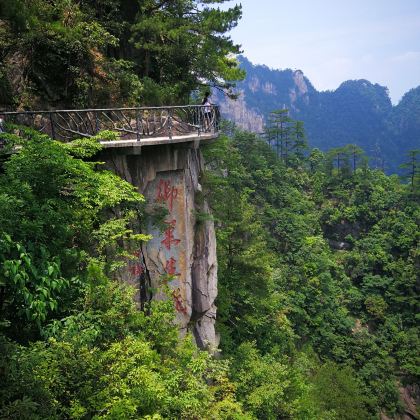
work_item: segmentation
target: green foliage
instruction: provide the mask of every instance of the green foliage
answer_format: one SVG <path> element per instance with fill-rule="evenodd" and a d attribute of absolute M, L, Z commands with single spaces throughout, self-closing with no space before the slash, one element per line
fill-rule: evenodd
<path fill-rule="evenodd" d="M 84 159 L 92 157 L 99 152 L 102 148 L 102 146 L 98 140 L 116 140 L 116 134 L 112 132 L 101 132 L 96 136 L 88 138 L 77 139 L 67 143 L 63 143 L 63 145 L 68 151 L 72 155 L 77 158 Z"/>
<path fill-rule="evenodd" d="M 2 2 L 0 10 L 0 87 L 0 104 L 13 107 L 82 107 L 128 105 L 155 105 L 187 102 L 191 91 L 203 85 L 220 87 L 228 91 L 235 80 L 240 80 L 244 76 L 232 54 L 239 53 L 239 47 L 225 34 L 236 26 L 241 16 L 241 6 L 234 6 L 223 10 L 215 7 L 225 0 L 206 1 L 190 0 L 165 1 L 149 0 L 138 2 L 119 0 L 84 1 L 64 0 L 53 2 L 46 0 L 7 2 Z"/>
<path fill-rule="evenodd" d="M 130 240 L 133 244 L 149 237 L 133 233 L 132 225 L 138 218 L 143 197 L 138 194 L 133 187 L 112 173 L 96 169 L 96 163 L 85 162 L 75 156 L 91 157 L 98 150 L 92 141 L 77 141 L 66 146 L 30 130 L 22 130 L 22 137 L 11 134 L 20 148 L 4 165 L 4 173 L 0 178 L 0 224 L 2 228 L 0 259 L 2 263 L 0 285 L 2 292 L 0 312 L 3 323 L 7 324 L 10 335 L 23 336 L 31 330 L 36 331 L 52 317 L 67 312 L 68 306 L 82 290 L 86 265 L 90 255 L 100 259 L 109 266 L 117 261 L 122 250 L 118 244 L 121 239 Z M 119 216 L 110 220 L 108 214 L 111 209 L 118 209 Z"/>
<path fill-rule="evenodd" d="M 205 181 L 217 228 L 219 276 L 218 319 L 222 350 L 233 358 L 232 375 L 238 382 L 238 395 L 246 408 L 259 418 L 274 418 L 281 416 L 296 418 L 374 418 L 381 410 L 393 415 L 401 411 L 396 383 L 411 384 L 418 382 L 418 316 L 418 234 L 419 207 L 409 185 L 401 184 L 399 178 L 368 167 L 362 151 L 353 144 L 324 153 L 314 149 L 308 157 L 299 154 L 293 164 L 286 164 L 284 153 L 277 155 L 276 144 L 226 126 L 230 138 L 223 137 L 205 153 L 208 165 Z M 288 117 L 287 127 L 274 127 L 273 135 L 286 136 L 283 130 L 294 126 Z M 302 369 L 302 356 L 314 353 L 308 366 Z M 290 387 L 289 376 L 297 373 L 296 386 Z M 302 386 L 302 378 L 310 379 L 310 387 Z"/>
<path fill-rule="evenodd" d="M 3 290 L 3 322 L 16 315 L 31 322 L 41 323 L 46 320 L 48 313 L 57 309 L 58 305 L 58 297 L 70 283 L 61 277 L 60 263 L 57 257 L 50 257 L 45 247 L 40 247 L 39 262 L 34 261 L 34 256 L 28 253 L 20 243 L 14 243 L 8 234 L 3 233 L 3 238 L 0 238 L 0 261 L 2 267 L 0 277 L 0 286 Z"/>
<path fill-rule="evenodd" d="M 217 146 L 206 152 L 206 157 L 210 167 L 216 166 L 218 170 L 206 172 L 206 189 L 211 190 L 209 198 L 214 213 L 218 246 L 219 282 L 218 316 L 224 349 L 231 351 L 243 340 L 254 340 L 265 349 L 275 345 L 286 349 L 293 345 L 292 340 L 293 335 L 280 303 L 282 297 L 275 289 L 273 281 L 274 255 L 268 247 L 268 237 L 261 223 L 256 209 L 250 202 L 254 192 L 251 188 L 252 182 L 240 160 L 241 156 L 227 138 L 222 138 Z M 245 180 L 247 186 L 240 185 Z"/>
<path fill-rule="evenodd" d="M 288 365 L 287 359 L 281 361 L 269 354 L 262 356 L 252 343 L 244 342 L 239 347 L 235 353 L 232 368 L 232 376 L 238 385 L 237 392 L 238 397 L 242 400 L 245 407 L 257 418 L 271 419 L 284 418 L 293 418 L 297 417 L 298 413 L 303 411 L 300 405 L 299 397 L 308 390 L 303 377 L 296 367 L 292 368 Z"/>
<path fill-rule="evenodd" d="M 334 414 L 334 418 L 350 420 L 374 418 L 374 416 L 370 416 L 365 407 L 366 397 L 363 393 L 362 383 L 356 378 L 354 370 L 347 366 L 342 367 L 331 362 L 327 362 L 318 370 L 313 379 L 314 384 L 313 395 L 319 406 L 326 411 Z"/>
<path fill-rule="evenodd" d="M 91 268 L 91 274 L 103 278 L 87 291 L 83 311 L 50 327 L 49 341 L 33 343 L 27 347 L 18 346 L 2 338 L 0 343 L 3 356 L 1 367 L 5 375 L 0 396 L 1 407 L 0 417 L 14 419 L 31 410 L 32 418 L 149 418 L 212 418 L 218 412 L 224 412 L 227 418 L 242 418 L 242 409 L 228 390 L 232 387 L 227 376 L 227 363 L 214 361 L 209 354 L 197 350 L 190 337 L 180 341 L 176 327 L 170 322 L 174 316 L 172 301 L 150 303 L 147 316 L 136 309 L 132 296 L 133 291 L 107 280 L 100 270 Z"/>

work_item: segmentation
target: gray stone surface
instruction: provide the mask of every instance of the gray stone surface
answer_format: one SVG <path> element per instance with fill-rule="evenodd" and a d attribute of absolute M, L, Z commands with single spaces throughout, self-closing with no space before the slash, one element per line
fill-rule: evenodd
<path fill-rule="evenodd" d="M 182 334 L 189 330 L 193 333 L 198 345 L 202 348 L 216 349 L 219 341 L 215 330 L 216 308 L 214 303 L 217 295 L 217 264 L 215 231 L 208 206 L 201 194 L 200 176 L 203 169 L 203 158 L 196 142 L 156 145 L 148 147 L 142 146 L 141 154 L 117 153 L 116 149 L 108 148 L 101 152 L 100 160 L 105 161 L 105 166 L 135 186 L 147 199 L 147 212 L 152 213 L 157 209 L 166 211 L 162 230 L 149 221 L 146 233 L 153 234 L 153 239 L 142 246 L 137 255 L 139 261 L 128 263 L 126 269 L 120 272 L 120 278 L 140 288 L 155 290 L 167 279 L 176 311 L 176 321 Z M 138 299 L 163 299 L 163 295 L 155 292 L 151 294 L 138 292 Z"/>

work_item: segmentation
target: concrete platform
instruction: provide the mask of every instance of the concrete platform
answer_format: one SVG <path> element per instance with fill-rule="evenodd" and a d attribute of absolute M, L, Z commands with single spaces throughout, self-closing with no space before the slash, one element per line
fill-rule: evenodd
<path fill-rule="evenodd" d="M 202 133 L 199 135 L 196 133 L 179 136 L 174 136 L 170 139 L 167 137 L 149 137 L 141 138 L 139 142 L 137 139 L 120 140 L 112 141 L 100 141 L 100 144 L 106 149 L 136 148 L 140 149 L 140 148 L 148 146 L 154 146 L 168 144 L 172 144 L 189 142 L 200 143 L 209 143 L 215 140 L 219 137 L 220 132 L 213 132 L 209 133 Z"/>

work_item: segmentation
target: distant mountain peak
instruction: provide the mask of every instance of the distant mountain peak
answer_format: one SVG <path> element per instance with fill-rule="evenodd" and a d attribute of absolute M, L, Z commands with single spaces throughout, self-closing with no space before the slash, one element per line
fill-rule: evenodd
<path fill-rule="evenodd" d="M 297 97 L 303 97 L 303 101 L 307 106 L 309 103 L 309 98 L 308 94 L 309 90 L 308 85 L 306 82 L 305 76 L 301 70 L 295 70 L 293 73 L 293 79 L 296 87 L 289 89 L 289 95 L 291 106 L 294 107 L 295 102 L 296 104 Z"/>
<path fill-rule="evenodd" d="M 277 109 L 289 108 L 291 118 L 304 121 L 310 145 L 324 150 L 350 143 L 360 145 L 368 154 L 373 151 L 385 157 L 390 169 L 396 170 L 406 150 L 420 147 L 420 87 L 412 90 L 405 95 L 397 107 L 393 107 L 386 87 L 365 79 L 343 81 L 336 90 L 321 92 L 317 91 L 301 69 L 271 69 L 265 65 L 255 65 L 244 56 L 238 56 L 240 64 L 247 74 L 246 79 L 238 84 L 239 98 L 235 103 L 218 94 L 218 101 L 223 115 L 245 129 L 256 132 L 263 131 L 266 119 L 270 112 Z"/>

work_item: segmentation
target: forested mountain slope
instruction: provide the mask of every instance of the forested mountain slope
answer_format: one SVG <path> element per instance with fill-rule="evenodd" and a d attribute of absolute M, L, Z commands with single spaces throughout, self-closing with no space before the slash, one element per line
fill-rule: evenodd
<path fill-rule="evenodd" d="M 240 57 L 241 66 L 247 73 L 246 79 L 238 84 L 238 90 L 241 94 L 238 102 L 231 101 L 218 94 L 217 99 L 221 104 L 223 114 L 244 128 L 256 132 L 263 131 L 269 112 L 276 109 L 288 108 L 291 118 L 304 121 L 310 145 L 325 150 L 351 143 L 362 147 L 371 159 L 373 165 L 380 168 L 384 167 L 390 173 L 396 172 L 408 150 L 418 148 L 420 144 L 420 86 L 407 92 L 398 105 L 392 106 L 386 87 L 363 80 L 352 80 L 344 82 L 334 91 L 318 92 L 300 70 L 275 70 L 259 65 L 254 65 L 244 57 Z"/>
<path fill-rule="evenodd" d="M 361 158 L 354 170 L 350 164 L 335 168 L 332 155 L 313 150 L 309 157 L 289 153 L 287 163 L 256 135 L 227 127 L 221 139 L 205 151 L 207 167 L 203 180 L 203 198 L 209 200 L 214 215 L 201 214 L 200 218 L 214 217 L 217 233 L 219 271 L 218 328 L 222 339 L 217 360 L 196 348 L 189 336 L 180 339 L 172 320 L 175 315 L 172 301 L 148 303 L 141 312 L 134 306 L 131 289 L 108 279 L 128 254 L 118 246 L 122 237 L 133 242 L 148 239 L 134 235 L 127 224 L 145 217 L 141 198 L 132 187 L 95 164 L 82 161 L 98 151 L 97 139 L 78 141 L 65 146 L 29 131 L 17 136 L 6 134 L 8 142 L 18 141 L 23 147 L 4 166 L 0 177 L 1 267 L 1 358 L 0 419 L 65 418 L 130 418 L 277 419 L 376 419 L 379 413 L 397 419 L 405 413 L 414 416 L 418 397 L 419 297 L 419 178 L 415 176 L 413 184 L 401 184 L 398 178 L 367 167 Z M 108 220 L 109 210 L 117 206 L 119 217 Z"/>
<path fill-rule="evenodd" d="M 175 310 L 168 286 L 171 276 L 163 276 L 157 292 L 169 299 L 147 302 L 140 308 L 135 306 L 132 287 L 113 280 L 115 271 L 128 262 L 139 242 L 148 241 L 146 200 L 137 190 L 97 162 L 98 138 L 114 138 L 109 132 L 63 144 L 31 130 L 6 123 L 0 143 L 0 419 L 242 419 L 356 420 L 418 417 L 419 389 L 419 177 L 416 152 L 406 163 L 407 183 L 368 166 L 360 149 L 353 145 L 325 152 L 306 148 L 303 125 L 288 119 L 291 134 L 280 148 L 227 122 L 218 141 L 204 149 L 206 163 L 196 200 L 210 203 L 212 211 L 195 214 L 198 221 L 215 220 L 219 269 L 218 326 L 222 341 L 215 355 L 199 350 L 189 334 L 181 338 L 174 322 Z M 0 3 L 0 105 L 17 108 L 96 106 L 177 103 L 189 99 L 191 92 L 217 84 L 226 90 L 241 74 L 230 55 L 239 50 L 226 35 L 242 14 L 239 6 L 222 12 L 211 7 L 223 1 L 104 0 L 92 1 L 5 0 Z M 269 101 L 277 95 L 303 113 L 314 100 L 321 119 L 323 107 L 331 107 L 300 73 L 264 70 L 274 78 L 267 84 L 252 83 L 255 103 L 269 111 L 279 108 Z M 340 89 L 344 104 L 353 93 L 356 103 L 364 91 L 377 125 L 382 125 L 382 111 L 391 108 L 384 89 L 351 81 Z M 417 89 L 408 94 L 387 121 L 405 132 L 409 147 L 419 123 L 406 113 L 417 106 Z M 276 77 L 288 83 L 288 93 L 275 91 Z"/>
<path fill-rule="evenodd" d="M 233 376 L 239 380 L 239 394 L 260 418 L 274 418 L 285 409 L 279 402 L 294 404 L 289 398 L 299 389 L 297 372 L 301 373 L 310 389 L 302 392 L 298 410 L 311 409 L 307 418 L 333 417 L 343 419 L 374 418 L 381 411 L 395 414 L 403 409 L 398 397 L 399 392 L 418 397 L 419 301 L 419 177 L 413 186 L 402 185 L 396 176 L 388 177 L 381 171 L 369 169 L 361 158 L 353 169 L 348 164 L 335 169 L 332 155 L 313 150 L 308 159 L 289 155 L 287 163 L 262 141 L 250 133 L 234 131 L 206 154 L 209 166 L 208 191 L 218 225 L 219 283 L 219 327 L 222 333 L 221 347 L 226 353 L 233 356 Z M 276 368 L 285 375 L 283 388 L 266 386 L 272 374 L 271 364 L 276 362 L 289 364 Z M 304 414 L 295 412 L 291 418 L 305 418 Z M 270 417 L 269 410 L 281 410 Z"/>

